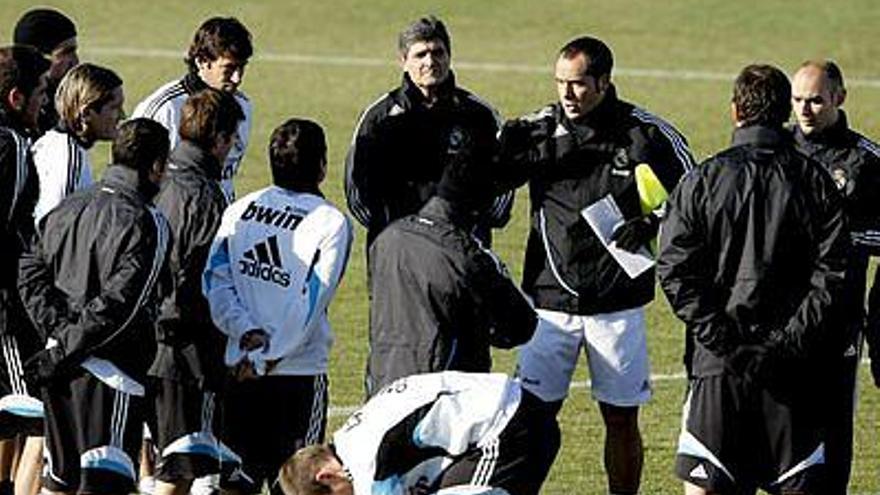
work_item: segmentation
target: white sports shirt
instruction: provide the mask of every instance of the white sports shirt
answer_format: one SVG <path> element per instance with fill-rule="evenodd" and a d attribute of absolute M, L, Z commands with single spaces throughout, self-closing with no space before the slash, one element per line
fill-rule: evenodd
<path fill-rule="evenodd" d="M 209 303 L 213 321 L 228 337 L 224 362 L 232 367 L 247 356 L 261 374 L 267 361 L 281 359 L 269 374 L 275 375 L 313 375 L 326 373 L 329 350 L 333 339 L 327 315 L 327 308 L 343 275 L 353 238 L 351 221 L 334 206 L 318 195 L 290 191 L 276 186 L 271 186 L 245 196 L 227 208 L 211 249 L 203 279 L 203 291 Z M 240 337 L 250 329 L 262 329 L 269 334 L 269 347 L 247 353 L 239 348 Z"/>
<path fill-rule="evenodd" d="M 503 374 L 447 372 L 415 375 L 399 379 L 377 393 L 360 409 L 351 415 L 347 421 L 332 437 L 336 453 L 352 477 L 355 495 L 405 495 L 418 492 L 419 487 L 431 483 L 453 462 L 453 458 L 472 448 L 491 448 L 516 412 L 521 398 L 520 384 Z M 401 458 L 402 452 L 409 454 Z"/>
<path fill-rule="evenodd" d="M 183 79 L 165 84 L 137 105 L 131 118 L 145 117 L 157 121 L 169 130 L 170 149 L 174 149 L 180 139 L 178 131 L 182 107 L 186 100 L 190 95 Z M 252 106 L 250 101 L 241 91 L 236 91 L 235 97 L 240 106 L 245 117 L 239 124 L 235 141 L 223 165 L 221 185 L 227 198 L 231 201 L 235 198 L 233 179 L 240 166 L 248 145 L 251 126 L 252 112 Z"/>
<path fill-rule="evenodd" d="M 62 199 L 74 192 L 90 186 L 93 182 L 89 152 L 71 134 L 53 129 L 47 132 L 34 143 L 32 150 L 34 162 L 38 173 L 40 188 L 39 198 L 34 213 L 34 218 L 36 223 L 60 203 Z"/>

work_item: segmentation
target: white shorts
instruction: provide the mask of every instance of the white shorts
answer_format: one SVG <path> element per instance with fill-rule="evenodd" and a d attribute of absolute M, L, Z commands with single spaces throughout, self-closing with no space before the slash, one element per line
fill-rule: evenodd
<path fill-rule="evenodd" d="M 548 310 L 537 309 L 539 321 L 534 335 L 530 341 L 520 348 L 516 375 L 521 379 L 524 388 L 546 401 L 561 401 L 567 396 L 581 346 L 585 346 L 591 381 L 592 395 L 596 401 L 622 407 L 634 407 L 645 403 L 651 398 L 650 369 L 647 351 L 644 307 L 640 307 L 612 313 L 584 316 Z"/>

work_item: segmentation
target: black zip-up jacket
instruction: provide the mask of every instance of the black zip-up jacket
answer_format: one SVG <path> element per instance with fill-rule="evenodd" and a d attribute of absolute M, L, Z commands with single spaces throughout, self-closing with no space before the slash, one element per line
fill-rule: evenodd
<path fill-rule="evenodd" d="M 852 348 L 846 353 L 854 360 L 856 356 L 857 340 L 861 338 L 865 320 L 865 292 L 869 255 L 880 255 L 880 202 L 876 196 L 880 188 L 880 146 L 850 128 L 845 114 L 841 109 L 837 122 L 823 132 L 805 135 L 796 124 L 791 130 L 797 150 L 820 162 L 832 176 L 844 197 L 844 206 L 852 243 L 846 279 L 846 299 L 848 306 L 847 314 L 851 317 Z M 869 321 L 879 322 L 880 287 L 872 292 L 869 304 Z M 869 343 L 874 344 L 878 338 L 877 324 L 872 324 L 869 333 Z"/>
<path fill-rule="evenodd" d="M 385 95 L 365 110 L 354 131 L 353 141 L 345 162 L 345 189 L 348 206 L 352 214 L 367 230 L 367 244 L 368 248 L 381 230 L 396 219 L 416 213 L 435 192 L 450 154 L 455 153 L 466 139 L 495 140 L 499 124 L 497 112 L 485 102 L 469 92 L 456 86 L 454 77 L 451 73 L 439 90 L 439 99 L 430 108 L 424 104 L 424 97 L 408 76 L 404 73 L 402 85 Z M 498 195 L 477 226 L 477 235 L 489 246 L 491 238 L 491 228 L 503 227 L 509 219 L 513 198 L 512 191 Z"/>
<path fill-rule="evenodd" d="M 841 301 L 848 245 L 842 198 L 830 176 L 819 163 L 797 152 L 785 130 L 759 126 L 751 126 L 735 130 L 732 147 L 709 159 L 686 176 L 670 196 L 661 229 L 658 269 L 660 283 L 675 313 L 686 324 L 688 335 L 687 365 L 692 376 L 710 376 L 725 372 L 725 356 L 741 345 L 762 344 L 782 333 L 779 357 L 791 359 L 787 372 L 809 374 L 807 363 L 823 362 L 845 346 L 845 331 L 841 323 Z"/>
<path fill-rule="evenodd" d="M 53 379 L 62 379 L 89 357 L 105 358 L 135 380 L 142 382 L 155 353 L 154 328 L 158 304 L 157 280 L 168 276 L 166 255 L 170 245 L 169 229 L 164 216 L 149 203 L 159 189 L 145 178 L 139 178 L 137 171 L 124 166 L 112 165 L 107 168 L 101 181 L 89 188 L 69 196 L 40 222 L 38 242 L 21 258 L 19 287 L 23 301 L 32 320 L 43 334 L 56 340 L 59 345 L 41 352 L 39 375 Z"/>
<path fill-rule="evenodd" d="M 642 216 L 634 170 L 637 165 L 647 163 L 667 190 L 671 191 L 681 176 L 694 165 L 685 138 L 668 123 L 638 107 L 617 98 L 615 90 L 611 85 L 602 102 L 580 122 L 569 121 L 558 102 L 522 119 L 531 122 L 544 121 L 549 136 L 541 136 L 525 146 L 502 135 L 502 156 L 511 184 L 515 186 L 528 181 L 531 203 L 531 224 L 524 261 L 523 289 L 534 298 L 535 307 L 582 315 L 608 313 L 641 306 L 651 301 L 654 295 L 654 270 L 649 270 L 634 279 L 630 278 L 613 258 L 583 217 L 580 211 L 609 194 L 613 196 L 626 219 Z M 550 152 L 537 153 L 534 146 L 542 146 Z"/>
<path fill-rule="evenodd" d="M 162 287 L 161 292 L 167 295 L 161 304 L 156 333 L 158 346 L 156 358 L 149 371 L 149 375 L 183 381 L 194 382 L 213 390 L 219 389 L 225 373 L 223 358 L 225 338 L 212 322 L 208 303 L 201 291 L 202 276 L 210 248 L 228 202 L 220 186 L 221 165 L 215 157 L 191 142 L 183 140 L 179 143 L 171 155 L 166 176 L 155 202 L 157 207 L 167 218 L 174 241 L 169 255 L 170 287 Z"/>
<path fill-rule="evenodd" d="M 31 325 L 20 299 L 17 287 L 19 257 L 31 240 L 34 232 L 33 212 L 39 195 L 39 181 L 30 150 L 30 142 L 27 132 L 0 107 L 0 243 L 3 247 L 3 255 L 0 259 L 0 335 L 8 334 L 16 337 L 22 360 L 43 346 L 41 340 Z"/>
<path fill-rule="evenodd" d="M 394 222 L 380 234 L 371 247 L 370 260 L 371 277 L 370 346 L 367 385 L 369 394 L 398 378 L 412 374 L 448 370 L 487 372 L 491 369 L 490 345 L 502 348 L 508 348 L 528 342 L 536 325 L 536 315 L 530 304 L 509 277 L 503 265 L 490 251 L 483 249 L 463 225 L 448 202 L 435 196 L 419 212 Z"/>

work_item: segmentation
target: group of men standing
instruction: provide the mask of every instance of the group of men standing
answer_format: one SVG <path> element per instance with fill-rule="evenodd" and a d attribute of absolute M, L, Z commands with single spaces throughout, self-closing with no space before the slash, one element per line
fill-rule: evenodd
<path fill-rule="evenodd" d="M 593 36 L 573 39 L 557 53 L 554 74 L 559 101 L 505 123 L 485 101 L 456 85 L 451 66 L 452 41 L 444 23 L 431 16 L 414 21 L 398 37 L 403 83 L 367 108 L 357 123 L 345 166 L 345 192 L 351 214 L 366 227 L 371 336 L 366 378 L 368 401 L 324 447 L 328 357 L 332 337 L 326 312 L 346 267 L 353 236 L 351 223 L 319 191 L 326 172 L 326 140 L 319 124 L 291 118 L 271 134 L 268 152 L 273 185 L 235 200 L 232 179 L 247 148 L 252 116 L 250 101 L 238 89 L 253 48 L 248 30 L 236 19 L 216 17 L 199 26 L 187 55 L 187 75 L 160 88 L 136 107 L 134 118 L 121 124 L 122 80 L 107 68 L 73 63 L 56 81 L 52 129 L 38 126 L 49 62 L 34 49 L 16 46 L 0 50 L 0 80 L 3 238 L 16 252 L 4 259 L 2 297 L 3 391 L 10 432 L 46 436 L 43 487 L 59 493 L 116 493 L 133 491 L 143 422 L 147 422 L 158 446 L 157 494 L 186 494 L 197 477 L 220 474 L 220 488 L 229 493 L 257 493 L 265 482 L 291 495 L 305 493 L 455 493 L 537 493 L 560 446 L 556 420 L 583 347 L 606 432 L 604 455 L 609 494 L 636 494 L 644 458 L 637 411 L 651 398 L 645 307 L 654 297 L 655 271 L 676 315 L 686 323 L 686 365 L 689 383 L 675 469 L 689 493 L 845 493 L 852 453 L 853 392 L 862 334 L 875 343 L 877 313 L 863 309 L 868 258 L 880 244 L 880 216 L 869 195 L 880 179 L 878 146 L 847 127 L 843 76 L 833 62 L 806 62 L 792 83 L 774 66 L 750 65 L 735 79 L 731 109 L 735 129 L 732 146 L 696 167 L 684 136 L 665 120 L 617 97 L 611 49 Z M 490 248 L 492 231 L 509 221 L 514 189 L 527 184 L 531 203 L 523 280 L 518 287 Z M 520 347 L 515 381 L 491 374 L 490 347 Z M 99 182 L 92 184 L 87 150 L 96 140 L 112 140 L 112 162 Z M 71 34 L 69 20 L 52 10 L 24 16 L 25 34 L 48 18 L 53 32 Z M 69 55 L 76 43 L 63 36 L 48 52 Z M 45 420 L 35 430 L 32 399 L 41 399 Z M 785 128 L 794 105 L 797 125 Z"/>

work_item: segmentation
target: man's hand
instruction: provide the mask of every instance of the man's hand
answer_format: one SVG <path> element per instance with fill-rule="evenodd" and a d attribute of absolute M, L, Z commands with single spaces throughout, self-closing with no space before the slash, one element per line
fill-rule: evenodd
<path fill-rule="evenodd" d="M 555 122 L 551 116 L 535 120 L 529 120 L 517 119 L 508 121 L 503 125 L 500 136 L 502 158 L 508 157 L 521 158 L 527 157 L 529 162 L 547 162 L 554 156 L 553 135 L 555 128 Z"/>
<path fill-rule="evenodd" d="M 37 388 L 47 384 L 53 378 L 59 374 L 58 364 L 64 358 L 65 354 L 59 344 L 55 346 L 39 351 L 26 361 L 23 365 L 23 371 L 25 382 L 33 388 Z"/>
<path fill-rule="evenodd" d="M 655 214 L 649 214 L 648 215 L 631 219 L 626 221 L 621 225 L 615 229 L 611 236 L 611 240 L 615 242 L 617 247 L 626 251 L 635 253 L 643 247 L 647 246 L 650 241 L 656 237 L 659 227 L 659 220 Z"/>
<path fill-rule="evenodd" d="M 269 344 L 269 336 L 263 329 L 251 329 L 241 336 L 239 345 L 241 350 L 248 352 L 262 348 L 267 351 Z"/>

